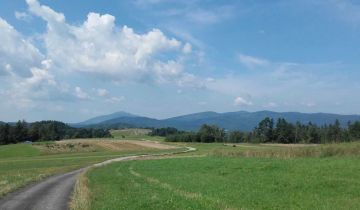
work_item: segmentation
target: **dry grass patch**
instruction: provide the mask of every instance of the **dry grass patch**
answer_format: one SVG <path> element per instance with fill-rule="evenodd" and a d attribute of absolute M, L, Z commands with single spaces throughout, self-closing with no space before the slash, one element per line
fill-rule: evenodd
<path fill-rule="evenodd" d="M 91 199 L 90 200 L 91 194 L 88 185 L 89 182 L 85 172 L 83 173 L 81 173 L 78 178 L 75 185 L 73 195 L 70 204 L 70 209 L 73 210 L 86 210 L 90 209 L 90 205 Z"/>
<path fill-rule="evenodd" d="M 210 154 L 215 156 L 228 157 L 254 157 L 277 158 L 284 158 L 307 157 L 327 157 L 340 156 L 338 157 L 347 156 L 360 156 L 360 143 L 346 143 L 342 144 L 335 144 L 306 146 L 300 145 L 284 145 L 286 146 L 274 144 L 265 149 L 263 148 L 254 149 L 230 150 L 223 148 L 213 150 Z"/>
<path fill-rule="evenodd" d="M 64 140 L 60 141 L 44 143 L 33 145 L 41 151 L 41 153 L 46 155 L 49 154 L 70 153 L 89 152 L 114 151 L 135 151 L 148 150 L 149 148 L 162 149 L 167 149 L 160 146 L 153 146 L 151 143 L 147 144 L 143 144 L 135 142 L 129 141 L 110 140 L 108 139 L 104 140 L 100 140 L 96 139 L 95 140 L 83 139 L 76 140 Z"/>

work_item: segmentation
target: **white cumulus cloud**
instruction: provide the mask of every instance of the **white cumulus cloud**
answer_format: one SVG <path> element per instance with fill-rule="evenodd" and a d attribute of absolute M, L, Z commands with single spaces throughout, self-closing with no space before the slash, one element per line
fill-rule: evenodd
<path fill-rule="evenodd" d="M 40 67 L 42 61 L 44 57 L 34 45 L 24 37 L 9 24 L 1 18 L 0 19 L 0 75 L 9 74 L 14 74 L 22 76 L 30 76 L 31 74 L 30 68 L 35 67 Z"/>
<path fill-rule="evenodd" d="M 57 81 L 53 75 L 50 71 L 51 67 L 51 60 L 43 60 L 41 63 L 41 67 L 32 67 L 30 70 L 31 76 L 23 78 L 14 74 L 7 78 L 11 85 L 9 89 L 2 94 L 3 96 L 7 98 L 7 102 L 20 108 L 27 108 L 31 107 L 36 106 L 36 102 L 39 102 L 49 100 L 57 101 L 58 100 L 71 99 L 71 96 L 68 91 L 67 87 Z"/>
<path fill-rule="evenodd" d="M 97 13 L 89 13 L 86 20 L 83 24 L 77 25 L 72 25 L 66 22 L 64 15 L 53 10 L 46 6 L 40 5 L 38 1 L 34 0 L 27 0 L 28 5 L 31 13 L 40 17 L 47 22 L 47 32 L 44 37 L 48 57 L 57 65 L 67 70 L 99 75 L 103 77 L 118 81 L 131 81 L 164 82 L 165 78 L 167 82 L 180 80 L 187 75 L 183 69 L 183 63 L 175 57 L 159 56 L 174 53 L 178 56 L 192 52 L 190 44 L 184 44 L 173 38 L 169 38 L 162 33 L 159 29 L 153 29 L 146 33 L 142 34 L 138 34 L 131 28 L 127 26 L 119 27 L 115 26 L 115 17 L 108 14 L 101 15 Z"/>
<path fill-rule="evenodd" d="M 249 106 L 253 104 L 251 101 L 239 96 L 235 98 L 234 101 L 234 105 L 237 106 Z"/>

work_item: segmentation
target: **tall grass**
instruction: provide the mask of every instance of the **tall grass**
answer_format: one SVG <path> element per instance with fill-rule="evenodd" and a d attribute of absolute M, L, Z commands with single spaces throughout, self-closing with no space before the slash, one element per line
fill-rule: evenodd
<path fill-rule="evenodd" d="M 260 149 L 235 150 L 230 150 L 222 148 L 216 149 L 211 152 L 210 155 L 224 157 L 254 157 L 277 158 L 284 158 L 307 157 L 333 157 L 338 156 L 336 157 L 351 156 L 360 156 L 360 143 L 346 143 L 344 144 L 335 144 L 323 145 L 311 147 L 295 147 L 273 148 L 258 150 Z"/>
<path fill-rule="evenodd" d="M 73 210 L 86 210 L 90 209 L 90 205 L 91 199 L 90 200 L 91 193 L 89 189 L 88 184 L 89 182 L 85 172 L 84 172 L 80 174 L 77 180 L 75 185 L 74 190 L 70 204 L 70 209 Z"/>

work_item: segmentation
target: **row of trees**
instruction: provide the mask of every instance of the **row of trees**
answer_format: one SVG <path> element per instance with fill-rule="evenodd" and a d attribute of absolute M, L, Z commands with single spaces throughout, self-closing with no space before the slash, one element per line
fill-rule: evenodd
<path fill-rule="evenodd" d="M 249 134 L 245 140 L 249 141 L 253 141 L 265 143 L 267 142 L 282 143 L 316 143 L 347 142 L 356 140 L 360 140 L 360 122 L 357 121 L 353 123 L 349 122 L 347 127 L 341 127 L 340 122 L 337 120 L 332 124 L 322 126 L 318 126 L 312 123 L 304 124 L 298 122 L 294 124 L 288 122 L 284 119 L 278 119 L 276 123 L 270 118 L 266 118 L 259 123 L 259 125 Z"/>
<path fill-rule="evenodd" d="M 9 144 L 22 142 L 29 141 L 45 141 L 65 139 L 74 138 L 96 138 L 111 137 L 110 131 L 102 129 L 84 128 L 74 128 L 69 126 L 64 123 L 56 121 L 43 121 L 32 123 L 28 123 L 24 121 L 18 121 L 17 123 L 12 125 L 7 123 L 5 124 L 0 124 L 0 144 Z"/>
<path fill-rule="evenodd" d="M 163 137 L 176 134 L 180 133 L 180 131 L 179 131 L 175 128 L 171 127 L 167 127 L 165 128 L 153 128 L 151 132 L 148 134 L 151 136 L 161 136 Z"/>
<path fill-rule="evenodd" d="M 198 132 L 191 132 L 177 131 L 175 128 L 157 129 L 152 134 L 161 134 L 161 136 L 166 136 L 166 141 L 175 142 L 204 142 L 208 143 L 213 142 L 241 142 L 264 143 L 283 143 L 287 144 L 292 143 L 321 143 L 342 142 L 346 142 L 360 140 L 360 122 L 358 121 L 353 123 L 349 122 L 347 127 L 341 127 L 340 123 L 337 119 L 334 124 L 325 125 L 320 127 L 312 123 L 304 124 L 298 122 L 294 124 L 289 122 L 282 118 L 278 119 L 275 124 L 274 119 L 268 118 L 264 118 L 253 131 L 249 132 L 235 131 L 225 132 L 225 130 L 214 125 L 203 125 Z"/>
<path fill-rule="evenodd" d="M 225 130 L 217 126 L 213 125 L 208 125 L 204 124 L 200 129 L 198 132 L 185 132 L 181 131 L 171 135 L 166 136 L 165 140 L 171 142 L 201 142 L 206 143 L 219 142 L 223 142 L 225 138 L 226 135 Z"/>

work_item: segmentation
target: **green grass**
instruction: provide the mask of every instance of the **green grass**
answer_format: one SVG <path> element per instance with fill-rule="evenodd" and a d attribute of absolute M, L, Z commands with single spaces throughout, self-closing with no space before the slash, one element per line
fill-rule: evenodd
<path fill-rule="evenodd" d="M 91 194 L 91 209 L 233 209 L 360 209 L 360 164 L 359 143 L 336 144 L 315 146 L 299 146 L 291 147 L 280 145 L 243 144 L 233 147 L 220 144 L 179 143 L 176 145 L 197 147 L 198 151 L 182 155 L 205 155 L 205 157 L 194 157 L 127 162 L 117 163 L 104 167 L 92 170 L 87 174 L 89 187 Z"/>
<path fill-rule="evenodd" d="M 160 141 L 164 141 L 164 137 L 154 136 L 149 136 L 148 133 L 152 131 L 149 129 L 141 129 L 135 128 L 133 129 L 128 129 L 112 130 L 110 131 L 112 135 L 115 139 L 132 140 L 145 140 Z"/>
<path fill-rule="evenodd" d="M 109 166 L 92 170 L 88 175 L 92 198 L 91 209 L 97 209 L 360 209 L 360 159 L 355 157 L 351 158 L 299 158 L 285 159 L 263 158 L 203 157 L 195 158 L 167 159 L 116 163 Z"/>
<path fill-rule="evenodd" d="M 27 157 L 36 156 L 40 154 L 40 151 L 34 147 L 30 144 L 18 144 L 14 145 L 10 145 L 0 146 L 0 159 L 4 158 L 19 157 Z"/>
<path fill-rule="evenodd" d="M 138 146 L 137 147 L 131 146 L 131 150 L 115 151 L 107 151 L 103 150 L 94 152 L 75 152 L 69 153 L 69 152 L 54 154 L 50 154 L 40 153 L 39 145 L 23 144 L 12 145 L 0 146 L 0 197 L 20 187 L 28 184 L 32 182 L 38 181 L 48 176 L 69 171 L 103 161 L 109 159 L 132 154 L 160 153 L 163 152 L 162 150 L 150 149 Z"/>
<path fill-rule="evenodd" d="M 284 158 L 307 157 L 356 157 L 360 156 L 360 142 L 353 142 L 351 143 L 332 144 L 320 145 L 297 145 L 293 146 L 283 145 L 268 145 L 264 144 L 256 145 L 239 145 L 235 148 L 230 149 L 225 147 L 221 148 L 220 147 L 212 150 L 209 153 L 216 156 L 237 157 L 269 157 Z"/>

